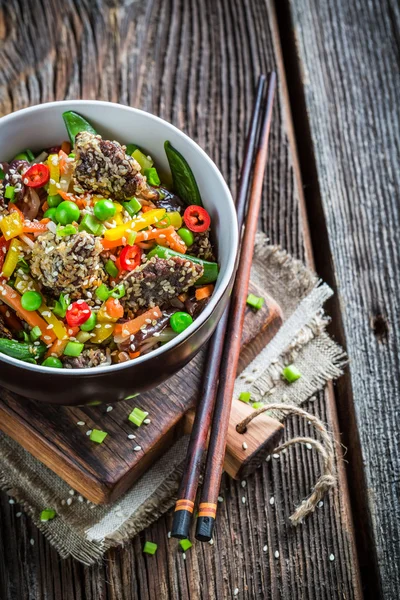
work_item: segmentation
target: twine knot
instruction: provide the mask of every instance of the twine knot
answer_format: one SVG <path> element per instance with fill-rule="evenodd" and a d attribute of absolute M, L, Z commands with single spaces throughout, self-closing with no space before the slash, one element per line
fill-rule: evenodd
<path fill-rule="evenodd" d="M 253 412 L 239 423 L 236 428 L 239 433 L 245 432 L 250 422 L 259 415 L 267 411 L 276 410 L 283 412 L 288 416 L 292 415 L 296 415 L 306 420 L 310 423 L 319 434 L 323 442 L 323 444 L 314 438 L 306 437 L 295 437 L 282 444 L 273 450 L 273 454 L 278 454 L 287 448 L 298 443 L 305 444 L 318 452 L 323 460 L 323 471 L 315 484 L 309 497 L 303 501 L 289 518 L 292 524 L 296 526 L 301 523 L 306 516 L 315 510 L 315 508 L 328 491 L 336 485 L 336 479 L 334 463 L 334 451 L 332 438 L 325 426 L 319 418 L 293 405 L 279 403 L 275 404 L 268 404 Z"/>

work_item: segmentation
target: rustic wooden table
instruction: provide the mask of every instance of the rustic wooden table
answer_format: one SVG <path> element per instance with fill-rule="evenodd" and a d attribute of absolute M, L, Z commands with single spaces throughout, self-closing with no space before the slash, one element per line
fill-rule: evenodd
<path fill-rule="evenodd" d="M 286 458 L 266 463 L 248 482 L 245 493 L 237 482 L 224 479 L 214 546 L 196 544 L 183 562 L 182 555 L 169 549 L 167 535 L 172 517 L 167 515 L 122 549 L 108 552 L 102 563 L 89 569 L 72 560 L 62 561 L 26 516 L 15 517 L 19 508 L 0 494 L 0 598 L 6 600 L 98 600 L 232 598 L 255 599 L 317 599 L 377 597 L 397 598 L 400 587 L 399 448 L 395 441 L 399 376 L 396 348 L 399 320 L 396 304 L 399 294 L 399 253 L 393 242 L 393 232 L 400 232 L 398 204 L 399 176 L 399 116 L 395 106 L 399 88 L 399 8 L 391 1 L 302 0 L 258 0 L 11 0 L 0 3 L 0 115 L 37 103 L 66 98 L 88 98 L 110 100 L 142 108 L 173 122 L 201 144 L 218 164 L 234 193 L 257 73 L 276 67 L 280 84 L 272 132 L 261 224 L 272 240 L 312 266 L 339 291 L 331 305 L 334 335 L 347 347 L 351 360 L 350 372 L 335 387 L 330 386 L 305 408 L 321 416 L 348 449 L 345 460 L 342 446 L 337 445 L 338 488 L 304 525 L 295 530 L 287 523 L 292 507 L 307 495 L 320 470 L 319 461 L 306 448 L 291 449 Z M 147 558 L 140 549 L 147 538 L 160 544 L 156 556 Z M 287 425 L 286 437 L 307 432 L 293 419 Z"/>

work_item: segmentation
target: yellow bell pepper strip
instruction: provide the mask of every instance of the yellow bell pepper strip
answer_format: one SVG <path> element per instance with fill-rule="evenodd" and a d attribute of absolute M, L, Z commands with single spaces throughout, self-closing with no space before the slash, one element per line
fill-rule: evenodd
<path fill-rule="evenodd" d="M 111 241 L 115 241 L 128 236 L 129 233 L 133 231 L 137 232 L 150 226 L 162 219 L 166 213 L 165 209 L 152 209 L 144 214 L 124 224 L 108 230 L 104 233 L 104 239 Z"/>
<path fill-rule="evenodd" d="M 58 184 L 59 184 L 60 180 L 60 170 L 59 159 L 58 154 L 50 154 L 47 160 L 47 164 L 49 168 L 50 172 L 50 180 L 48 192 L 48 195 L 52 196 L 58 194 L 60 188 Z"/>
<path fill-rule="evenodd" d="M 14 238 L 12 240 L 6 256 L 2 270 L 3 276 L 10 278 L 16 267 L 21 253 L 22 245 L 19 240 Z"/>
<path fill-rule="evenodd" d="M 32 328 L 38 326 L 42 332 L 41 339 L 47 344 L 55 341 L 56 336 L 52 329 L 47 331 L 47 323 L 34 311 L 27 311 L 22 307 L 20 294 L 6 284 L 4 280 L 0 280 L 0 299 L 11 308 L 16 311 L 17 315 L 23 320 L 25 320 Z"/>
<path fill-rule="evenodd" d="M 23 233 L 24 223 L 19 212 L 14 212 L 4 217 L 0 222 L 0 228 L 3 234 L 5 239 L 8 240 L 18 236 Z"/>
<path fill-rule="evenodd" d="M 103 342 L 112 335 L 115 327 L 115 325 L 111 323 L 97 323 L 93 331 L 94 335 L 91 339 L 91 343 L 99 344 Z"/>
<path fill-rule="evenodd" d="M 146 325 L 149 319 L 152 321 L 161 318 L 162 314 L 159 307 L 157 306 L 148 310 L 144 313 L 133 319 L 124 323 L 116 325 L 114 331 L 114 341 L 117 343 L 121 343 L 127 340 L 130 336 L 138 332 L 143 325 Z"/>
<path fill-rule="evenodd" d="M 63 340 L 68 337 L 67 330 L 62 322 L 58 320 L 56 316 L 51 311 L 49 307 L 43 302 L 39 308 L 38 311 L 46 321 L 45 330 L 41 329 L 45 336 L 48 336 L 49 331 L 53 331 L 58 340 Z M 16 277 L 15 288 L 22 294 L 30 289 L 40 290 L 37 285 L 30 277 L 25 276 L 25 278 Z M 48 344 L 50 340 L 45 340 Z M 47 328 L 51 325 L 50 329 Z"/>

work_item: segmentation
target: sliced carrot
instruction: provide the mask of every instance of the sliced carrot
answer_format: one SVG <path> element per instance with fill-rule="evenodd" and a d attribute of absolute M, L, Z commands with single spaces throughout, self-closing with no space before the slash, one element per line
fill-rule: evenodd
<path fill-rule="evenodd" d="M 115 299 L 111 297 L 105 303 L 105 308 L 108 315 L 113 318 L 118 319 L 122 317 L 124 313 L 124 309 L 118 299 Z"/>
<path fill-rule="evenodd" d="M 178 294 L 178 299 L 182 302 L 184 303 L 188 298 L 188 294 L 187 293 L 183 293 L 179 295 Z"/>
<path fill-rule="evenodd" d="M 7 326 L 9 326 L 12 330 L 17 331 L 21 331 L 23 328 L 21 322 L 13 312 L 10 312 L 9 307 L 5 306 L 7 305 L 2 304 L 1 306 L 0 304 L 0 314 L 2 315 Z"/>
<path fill-rule="evenodd" d="M 12 288 L 5 283 L 4 280 L 0 280 L 0 297 L 2 301 L 15 311 L 20 318 L 28 323 L 32 328 L 37 326 L 41 329 L 42 333 L 41 337 L 45 343 L 53 342 L 57 338 L 51 329 L 47 329 L 47 322 L 39 316 L 37 312 L 33 311 L 27 311 L 22 307 L 21 300 L 21 296 Z"/>
<path fill-rule="evenodd" d="M 171 249 L 182 254 L 185 254 L 187 250 L 187 246 L 186 245 L 183 241 L 181 237 L 177 234 L 175 230 L 173 228 L 173 232 L 168 232 L 166 230 L 166 238 L 168 242 Z"/>
<path fill-rule="evenodd" d="M 197 288 L 195 292 L 195 296 L 197 300 L 202 300 L 211 296 L 213 292 L 214 288 L 214 284 L 210 284 Z"/>
<path fill-rule="evenodd" d="M 47 225 L 50 221 L 49 217 L 45 219 L 43 219 L 39 222 L 35 221 L 30 221 L 26 220 L 24 221 L 23 232 L 26 233 L 42 233 L 48 231 Z"/>
<path fill-rule="evenodd" d="M 71 152 L 71 145 L 69 141 L 63 141 L 61 145 L 61 152 L 66 153 L 64 154 L 69 155 Z"/>
<path fill-rule="evenodd" d="M 45 201 L 42 206 L 42 211 L 45 212 L 49 209 L 49 206 L 47 201 Z"/>
<path fill-rule="evenodd" d="M 154 207 L 149 206 L 145 205 L 143 205 L 141 210 L 142 210 L 143 213 L 145 213 L 151 210 L 153 210 Z"/>
<path fill-rule="evenodd" d="M 47 359 L 47 357 L 56 355 L 57 357 L 62 355 L 65 348 L 69 341 L 68 339 L 64 340 L 61 340 L 57 339 L 51 346 L 48 350 L 45 356 Z"/>
<path fill-rule="evenodd" d="M 25 217 L 22 211 L 13 203 L 12 202 L 11 207 L 9 204 L 9 211 L 12 212 L 17 212 L 23 221 L 24 221 Z"/>
<path fill-rule="evenodd" d="M 104 249 L 107 250 L 115 248 L 119 246 L 126 245 L 126 239 L 124 238 L 120 238 L 117 240 L 108 240 L 104 238 L 102 238 L 101 242 L 103 246 Z"/>
<path fill-rule="evenodd" d="M 116 343 L 120 343 L 128 339 L 130 335 L 133 335 L 139 331 L 141 327 L 148 324 L 148 320 L 152 321 L 161 318 L 162 314 L 158 306 L 153 308 L 152 308 L 135 318 L 127 322 L 121 324 L 119 323 L 115 325 L 114 332 L 114 340 Z"/>
<path fill-rule="evenodd" d="M 140 356 L 141 352 L 139 351 L 135 352 L 130 352 L 129 355 L 130 359 L 134 359 Z"/>
<path fill-rule="evenodd" d="M 173 225 L 163 229 L 152 228 L 151 230 L 143 231 L 139 231 L 136 236 L 135 240 L 135 244 L 151 240 L 156 239 L 163 235 L 167 237 L 175 231 Z"/>
<path fill-rule="evenodd" d="M 91 202 L 87 202 L 92 200 L 92 199 L 89 193 L 84 196 L 78 196 L 74 194 L 63 191 L 65 190 L 58 189 L 58 193 L 63 199 L 63 200 L 75 202 L 80 209 L 86 208 L 89 204 L 90 206 Z"/>

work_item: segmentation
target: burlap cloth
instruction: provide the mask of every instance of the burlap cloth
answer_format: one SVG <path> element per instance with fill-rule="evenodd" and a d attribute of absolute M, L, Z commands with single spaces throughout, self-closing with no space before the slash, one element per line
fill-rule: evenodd
<path fill-rule="evenodd" d="M 7 436 L 0 432 L 0 486 L 13 498 L 19 502 L 62 557 L 72 556 L 85 564 L 91 564 L 99 560 L 109 547 L 121 544 L 156 520 L 173 505 L 188 439 L 182 438 L 114 505 L 98 506 L 90 503 L 76 493 L 61 479 Z M 332 290 L 299 262 L 278 248 L 267 245 L 267 237 L 260 233 L 257 238 L 251 277 L 253 281 L 275 299 L 283 309 L 285 323 L 275 337 L 237 379 L 235 389 L 235 398 L 242 390 L 251 391 L 253 398 L 270 403 L 286 403 L 299 406 L 330 380 L 339 376 L 347 359 L 342 350 L 326 333 L 327 318 L 322 311 L 323 304 L 332 294 Z M 289 386 L 281 378 L 282 367 L 294 360 L 302 375 L 295 385 Z M 40 512 L 48 506 L 58 511 L 55 519 L 44 523 L 40 521 Z M 277 413 L 278 418 L 284 419 L 283 413 Z"/>

